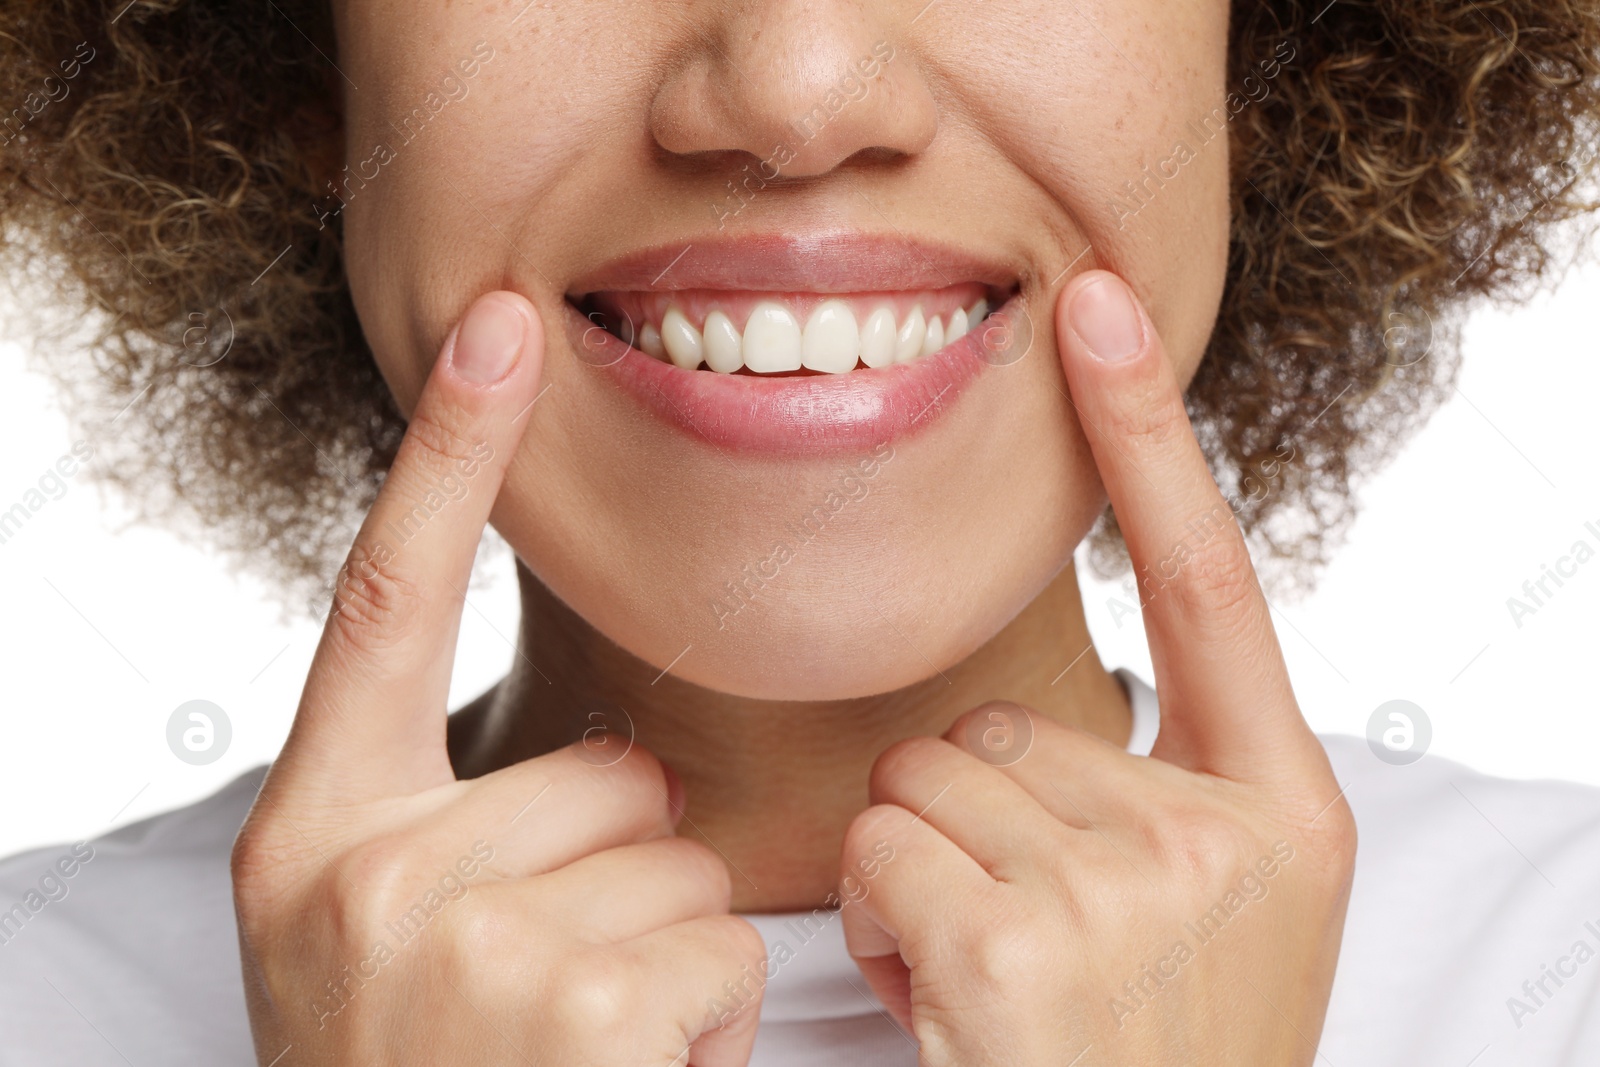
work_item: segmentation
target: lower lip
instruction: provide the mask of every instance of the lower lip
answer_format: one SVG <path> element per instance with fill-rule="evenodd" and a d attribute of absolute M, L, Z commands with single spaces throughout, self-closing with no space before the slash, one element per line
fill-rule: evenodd
<path fill-rule="evenodd" d="M 971 381 L 988 365 L 981 326 L 935 354 L 882 368 L 861 368 L 842 374 L 767 376 L 686 370 L 653 358 L 597 326 L 568 304 L 569 331 L 578 355 L 665 422 L 709 444 L 728 450 L 795 455 L 820 455 L 861 450 L 911 437 L 948 412 Z"/>

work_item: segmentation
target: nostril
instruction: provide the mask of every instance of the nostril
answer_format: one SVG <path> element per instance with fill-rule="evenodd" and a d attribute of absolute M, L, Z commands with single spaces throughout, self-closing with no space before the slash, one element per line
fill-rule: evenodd
<path fill-rule="evenodd" d="M 821 26 L 810 5 L 793 5 L 792 15 L 777 15 L 771 6 L 759 5 L 759 13 L 738 14 L 713 32 L 702 31 L 681 41 L 682 59 L 656 90 L 649 111 L 650 132 L 656 144 L 671 156 L 692 158 L 722 182 L 728 181 L 728 162 L 718 154 L 740 153 L 734 182 L 744 181 L 746 168 L 763 181 L 821 176 L 849 163 L 852 167 L 885 165 L 928 149 L 938 129 L 938 109 L 932 93 L 916 68 L 888 40 L 875 35 L 869 27 L 836 18 Z"/>

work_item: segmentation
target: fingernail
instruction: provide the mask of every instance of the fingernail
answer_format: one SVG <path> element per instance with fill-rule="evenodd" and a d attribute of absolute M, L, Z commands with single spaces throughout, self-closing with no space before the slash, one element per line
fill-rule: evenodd
<path fill-rule="evenodd" d="M 1144 332 L 1142 320 L 1125 283 L 1113 276 L 1103 275 L 1082 286 L 1073 296 L 1069 305 L 1069 317 L 1072 327 L 1092 355 L 1104 362 L 1120 362 L 1137 354 L 1144 346 Z"/>
<path fill-rule="evenodd" d="M 453 366 L 457 374 L 469 382 L 487 384 L 500 380 L 511 370 L 522 350 L 526 329 L 526 319 L 510 303 L 498 297 L 489 296 L 479 300 L 469 311 L 459 327 L 452 355 Z"/>

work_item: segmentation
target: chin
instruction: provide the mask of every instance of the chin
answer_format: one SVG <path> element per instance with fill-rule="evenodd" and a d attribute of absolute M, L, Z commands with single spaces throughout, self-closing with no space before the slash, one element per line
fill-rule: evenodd
<path fill-rule="evenodd" d="M 702 497 L 684 492 L 666 520 L 658 508 L 645 509 L 652 521 L 613 529 L 604 536 L 541 510 L 520 530 L 503 530 L 530 571 L 586 625 L 642 664 L 639 670 L 744 699 L 778 702 L 840 701 L 885 694 L 946 675 L 1001 632 L 1057 578 L 1104 505 L 1094 474 L 1046 463 L 1012 507 L 983 492 L 982 466 L 971 468 L 966 484 L 944 483 L 940 509 L 904 508 L 906 501 L 928 498 L 917 486 L 925 463 L 951 470 L 951 457 L 902 445 L 865 494 L 842 507 L 809 541 L 803 522 L 755 522 L 754 514 L 806 515 L 790 507 L 687 506 Z M 824 499 L 829 476 L 817 475 L 808 492 L 790 490 L 787 498 Z M 681 531 L 697 551 L 679 552 L 666 547 L 665 530 Z"/>

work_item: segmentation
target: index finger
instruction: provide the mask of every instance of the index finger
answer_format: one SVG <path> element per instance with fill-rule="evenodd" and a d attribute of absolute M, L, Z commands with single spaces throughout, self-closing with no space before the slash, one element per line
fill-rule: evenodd
<path fill-rule="evenodd" d="M 342 794 L 414 792 L 453 780 L 445 744 L 448 691 L 463 602 L 475 555 L 506 469 L 525 428 L 542 370 L 543 336 L 538 313 L 525 298 L 507 291 L 481 296 L 452 331 L 428 377 L 390 471 L 338 577 L 332 609 L 315 655 L 290 737 L 278 762 L 283 774 L 335 782 Z"/>
<path fill-rule="evenodd" d="M 1188 418 L 1181 391 L 1158 334 L 1129 287 L 1114 274 L 1096 270 L 1077 276 L 1062 290 L 1057 309 L 1057 328 L 1068 385 L 1133 562 L 1163 712 L 1155 755 L 1189 767 L 1241 779 L 1275 778 L 1278 767 L 1298 771 L 1322 751 L 1298 710 L 1272 622 L 1235 515 L 1211 475 Z"/>

